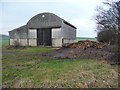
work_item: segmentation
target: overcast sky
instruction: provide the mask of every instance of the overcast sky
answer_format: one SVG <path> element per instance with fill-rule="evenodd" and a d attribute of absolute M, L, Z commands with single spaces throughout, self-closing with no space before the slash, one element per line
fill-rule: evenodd
<path fill-rule="evenodd" d="M 45 12 L 50 12 L 55 14 L 77 27 L 77 37 L 96 37 L 95 26 L 96 25 L 94 20 L 93 17 L 94 17 L 96 12 L 95 10 L 96 6 L 101 4 L 102 0 L 59 0 L 61 1 L 55 0 L 1 0 L 0 7 L 0 28 L 1 32 L 0 33 L 7 34 L 8 36 L 8 31 L 9 31 L 16 28 L 26 24 L 30 18 L 31 18 L 37 14 Z M 1 21 L 2 19 L 2 23 Z"/>

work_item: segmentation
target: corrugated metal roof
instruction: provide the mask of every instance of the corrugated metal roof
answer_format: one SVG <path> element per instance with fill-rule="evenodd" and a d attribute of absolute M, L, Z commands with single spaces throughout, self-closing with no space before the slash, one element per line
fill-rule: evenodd
<path fill-rule="evenodd" d="M 20 27 L 12 30 L 8 32 L 10 32 L 14 30 L 21 30 L 26 29 L 27 31 L 27 28 L 45 28 L 50 27 L 48 28 L 52 27 L 50 28 L 55 27 L 61 27 L 62 25 L 62 23 L 64 23 L 76 29 L 76 27 L 71 24 L 58 16 L 52 13 L 46 12 L 42 13 L 41 13 L 34 16 L 27 22 L 27 24 Z"/>
<path fill-rule="evenodd" d="M 10 31 L 9 32 L 17 30 L 24 30 L 22 29 L 27 30 L 27 26 L 26 25 L 22 25 L 24 26 L 21 26 Z"/>

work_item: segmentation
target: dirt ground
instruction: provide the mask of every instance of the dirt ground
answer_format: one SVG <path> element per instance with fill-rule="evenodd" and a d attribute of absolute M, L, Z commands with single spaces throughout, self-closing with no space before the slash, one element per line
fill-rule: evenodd
<path fill-rule="evenodd" d="M 64 47 L 56 50 L 51 53 L 44 53 L 43 56 L 47 56 L 51 58 L 64 59 L 91 59 L 102 60 L 106 60 L 110 62 L 111 64 L 118 63 L 117 54 L 116 55 L 117 50 L 116 46 L 106 46 L 102 48 L 92 48 L 92 47 L 84 49 L 80 48 L 74 48 Z"/>

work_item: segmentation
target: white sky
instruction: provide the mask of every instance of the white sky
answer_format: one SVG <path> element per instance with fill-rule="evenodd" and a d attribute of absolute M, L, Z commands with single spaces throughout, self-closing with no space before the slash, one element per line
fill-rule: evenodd
<path fill-rule="evenodd" d="M 0 29 L 2 34 L 7 34 L 8 36 L 8 31 L 9 31 L 16 28 L 26 24 L 30 18 L 31 18 L 37 14 L 45 12 L 50 12 L 55 14 L 77 27 L 77 37 L 96 37 L 95 26 L 96 26 L 95 23 L 93 16 L 94 17 L 96 12 L 95 10 L 97 6 L 97 5 L 101 4 L 102 0 L 43 0 L 45 1 L 41 0 L 1 0 L 0 7 Z"/>

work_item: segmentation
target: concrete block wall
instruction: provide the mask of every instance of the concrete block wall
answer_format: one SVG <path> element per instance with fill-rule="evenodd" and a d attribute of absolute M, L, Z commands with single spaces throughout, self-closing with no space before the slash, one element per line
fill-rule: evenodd
<path fill-rule="evenodd" d="M 23 46 L 27 46 L 27 39 L 10 39 L 10 45 L 18 45 Z"/>
<path fill-rule="evenodd" d="M 57 39 L 59 38 L 52 38 L 52 47 L 62 47 L 62 38 Z"/>
<path fill-rule="evenodd" d="M 64 44 L 69 43 L 74 43 L 75 41 L 76 40 L 67 39 L 63 39 L 63 42 Z"/>
<path fill-rule="evenodd" d="M 29 42 L 29 46 L 37 46 L 37 40 L 35 39 L 29 39 L 28 42 Z"/>
<path fill-rule="evenodd" d="M 55 47 L 62 47 L 62 35 L 61 28 L 52 28 L 52 46 Z"/>
<path fill-rule="evenodd" d="M 28 29 L 28 46 L 37 46 L 37 29 Z"/>

